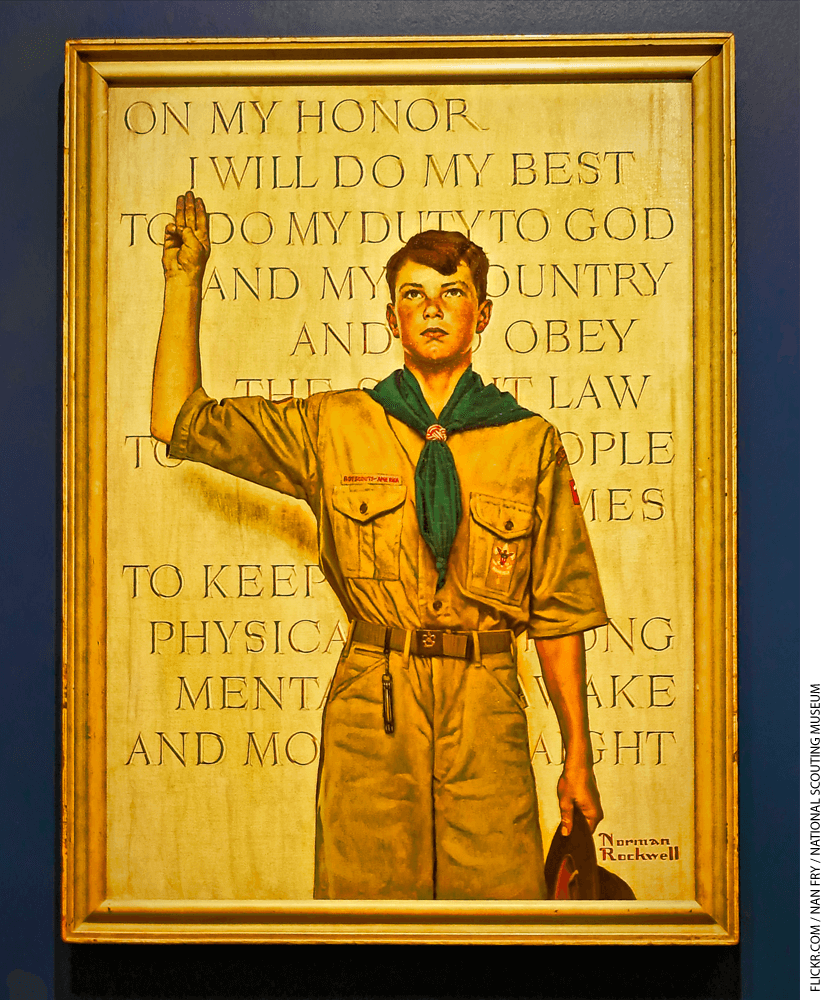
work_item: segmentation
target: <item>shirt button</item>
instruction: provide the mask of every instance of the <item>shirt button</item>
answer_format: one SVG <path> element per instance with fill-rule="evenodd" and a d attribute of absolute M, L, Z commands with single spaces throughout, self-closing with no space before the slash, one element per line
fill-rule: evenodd
<path fill-rule="evenodd" d="M 442 605 L 442 601 L 440 600 L 435 600 L 433 603 L 433 608 L 435 611 L 439 611 L 441 609 Z"/>
<path fill-rule="evenodd" d="M 364 514 L 368 511 L 368 506 L 366 502 L 365 501 L 360 503 L 359 509 L 360 513 Z"/>
<path fill-rule="evenodd" d="M 505 529 L 509 531 L 513 529 L 514 525 L 512 521 L 513 520 L 507 520 L 505 523 Z"/>

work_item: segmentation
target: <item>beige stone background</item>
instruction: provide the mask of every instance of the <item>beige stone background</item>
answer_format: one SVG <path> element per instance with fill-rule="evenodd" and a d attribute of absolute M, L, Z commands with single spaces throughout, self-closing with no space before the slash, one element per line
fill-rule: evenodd
<path fill-rule="evenodd" d="M 192 183 L 217 217 L 202 316 L 204 386 L 216 397 L 246 394 L 296 395 L 381 378 L 401 363 L 394 344 L 385 352 L 383 264 L 404 237 L 440 222 L 418 213 L 445 211 L 442 228 L 466 229 L 490 256 L 494 317 L 475 356 L 476 367 L 568 433 L 564 438 L 591 532 L 613 627 L 588 634 L 589 713 L 606 818 L 595 835 L 603 864 L 627 880 L 641 900 L 693 897 L 693 674 L 692 483 L 691 90 L 686 83 L 512 85 L 110 89 L 108 194 L 107 573 L 108 898 L 130 899 L 291 899 L 311 896 L 316 747 L 323 699 L 346 631 L 343 615 L 317 571 L 314 521 L 305 505 L 201 467 L 170 464 L 148 438 L 152 364 L 164 290 L 158 242 L 177 195 Z M 556 719 L 540 693 L 535 656 L 525 650 L 521 665 L 546 843 L 559 820 L 555 791 L 561 753 Z M 198 763 L 197 733 L 219 733 L 226 749 L 217 764 Z M 247 754 L 251 731 L 262 749 L 275 732 L 280 763 Z M 208 676 L 212 707 L 180 701 L 182 676 L 195 696 Z M 298 100 L 311 115 L 323 104 L 323 132 L 310 116 L 298 132 Z M 184 766 L 167 746 L 159 767 L 160 731 L 184 754 Z M 205 597 L 206 564 L 224 590 Z M 203 736 L 202 760 L 216 757 L 216 738 Z M 256 708 L 256 676 L 282 700 L 279 708 L 263 689 Z M 241 179 L 225 178 L 230 156 Z"/>

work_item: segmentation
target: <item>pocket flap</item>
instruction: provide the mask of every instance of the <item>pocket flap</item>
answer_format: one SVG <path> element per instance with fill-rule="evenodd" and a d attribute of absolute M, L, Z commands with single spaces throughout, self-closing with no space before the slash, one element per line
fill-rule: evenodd
<path fill-rule="evenodd" d="M 334 487 L 332 498 L 333 505 L 339 512 L 356 521 L 362 523 L 370 521 L 376 517 L 396 509 L 404 502 L 406 495 L 406 486 L 402 485 L 377 486 L 354 488 L 347 486 Z"/>
<path fill-rule="evenodd" d="M 474 520 L 491 532 L 505 539 L 519 538 L 530 534 L 533 526 L 533 510 L 530 506 L 511 500 L 496 498 L 481 494 L 471 494 L 471 513 Z"/>

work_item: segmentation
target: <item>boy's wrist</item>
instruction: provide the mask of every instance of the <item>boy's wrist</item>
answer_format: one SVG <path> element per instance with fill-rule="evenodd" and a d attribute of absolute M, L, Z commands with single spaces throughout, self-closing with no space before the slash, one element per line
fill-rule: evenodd
<path fill-rule="evenodd" d="M 169 272 L 165 272 L 165 290 L 171 290 L 180 294 L 200 294 L 202 289 L 203 275 L 193 275 L 178 271 L 173 271 Z"/>

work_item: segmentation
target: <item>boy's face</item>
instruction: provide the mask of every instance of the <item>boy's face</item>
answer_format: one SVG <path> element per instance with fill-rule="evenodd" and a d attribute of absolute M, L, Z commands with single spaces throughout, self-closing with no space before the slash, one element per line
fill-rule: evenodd
<path fill-rule="evenodd" d="M 407 260 L 396 276 L 395 301 L 387 306 L 387 320 L 393 335 L 401 342 L 408 367 L 427 370 L 451 368 L 470 363 L 475 334 L 483 332 L 489 321 L 493 305 L 488 299 L 479 304 L 469 265 L 462 261 L 453 275 L 444 275 L 428 266 Z"/>

